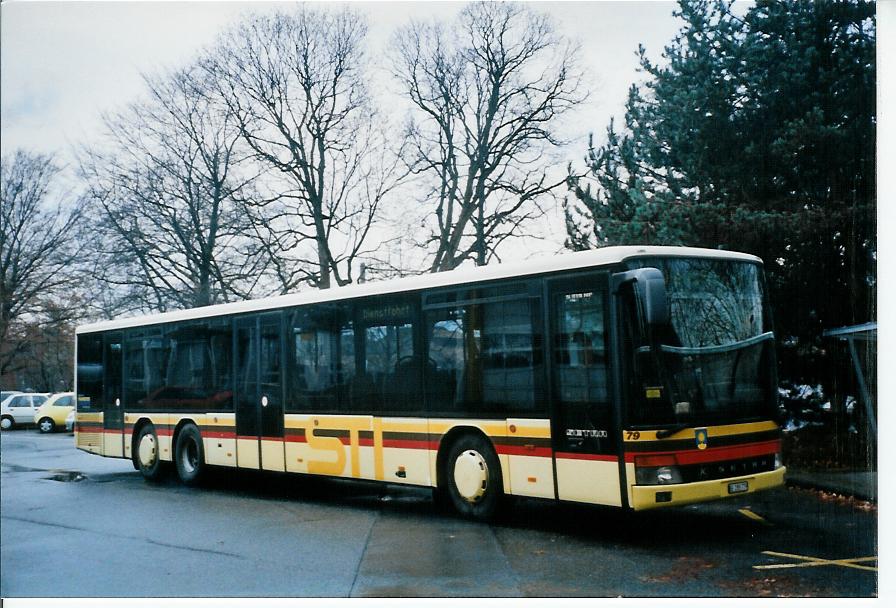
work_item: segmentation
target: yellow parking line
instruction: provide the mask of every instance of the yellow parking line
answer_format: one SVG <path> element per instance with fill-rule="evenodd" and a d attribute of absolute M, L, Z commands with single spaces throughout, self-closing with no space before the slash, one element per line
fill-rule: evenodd
<path fill-rule="evenodd" d="M 878 571 L 877 567 L 859 565 L 859 562 L 863 562 L 878 561 L 876 556 L 832 560 L 800 555 L 770 551 L 764 551 L 763 554 L 771 556 L 803 560 L 803 563 L 776 564 L 752 566 L 755 569 L 777 569 L 834 565 L 869 571 Z"/>
<path fill-rule="evenodd" d="M 739 513 L 752 520 L 757 521 L 767 526 L 774 526 L 764 518 L 747 508 L 739 509 Z"/>

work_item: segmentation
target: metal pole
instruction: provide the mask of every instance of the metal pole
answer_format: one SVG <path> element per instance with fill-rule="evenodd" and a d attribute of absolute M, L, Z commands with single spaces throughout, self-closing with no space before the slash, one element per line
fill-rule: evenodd
<path fill-rule="evenodd" d="M 851 356 L 862 396 L 865 406 L 867 417 L 873 433 L 875 442 L 877 437 L 876 421 L 874 413 L 874 408 L 872 398 L 868 390 L 858 357 L 853 337 L 847 338 Z"/>

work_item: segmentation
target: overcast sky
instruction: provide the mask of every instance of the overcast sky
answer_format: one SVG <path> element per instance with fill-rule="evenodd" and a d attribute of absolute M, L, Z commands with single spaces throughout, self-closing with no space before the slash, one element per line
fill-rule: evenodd
<path fill-rule="evenodd" d="M 291 3 L 244 2 L 45 2 L 4 0 L 2 4 L 2 150 L 5 154 L 18 146 L 66 155 L 71 146 L 89 139 L 98 130 L 100 114 L 140 97 L 142 90 L 140 74 L 186 63 L 220 31 L 246 11 L 262 11 Z M 602 132 L 611 114 L 620 114 L 627 88 L 637 76 L 635 50 L 643 42 L 657 59 L 678 26 L 671 2 L 551 2 L 532 5 L 554 16 L 561 32 L 582 41 L 582 62 L 592 76 L 592 97 L 570 121 L 572 130 L 582 138 L 581 149 L 589 131 Z M 393 30 L 411 19 L 452 18 L 464 4 L 453 2 L 362 2 L 354 5 L 369 16 L 370 32 L 368 40 L 372 69 L 382 68 L 382 59 Z"/>
<path fill-rule="evenodd" d="M 2 130 L 0 141 L 4 155 L 19 147 L 57 154 L 57 159 L 71 168 L 74 147 L 90 142 L 100 132 L 100 115 L 139 98 L 144 92 L 140 73 L 152 73 L 188 63 L 202 47 L 213 42 L 216 35 L 246 12 L 288 8 L 296 3 L 280 2 L 53 2 L 2 0 L 1 38 Z M 560 32 L 580 42 L 582 50 L 581 63 L 589 79 L 590 98 L 573 114 L 567 114 L 562 132 L 571 142 L 560 151 L 556 171 L 563 172 L 570 161 L 582 166 L 590 131 L 600 140 L 612 114 L 621 117 L 628 87 L 639 78 L 636 50 L 641 42 L 654 60 L 660 60 L 663 48 L 681 25 L 672 15 L 676 3 L 669 1 L 635 2 L 608 1 L 604 2 L 536 2 L 529 5 L 552 15 Z M 384 57 L 394 30 L 411 20 L 443 19 L 449 21 L 465 6 L 463 2 L 359 2 L 352 5 L 369 17 L 368 47 L 373 90 L 398 87 L 386 77 Z M 566 234 L 559 204 L 541 221 L 539 238 L 522 240 L 513 256 L 539 255 L 559 250 Z"/>

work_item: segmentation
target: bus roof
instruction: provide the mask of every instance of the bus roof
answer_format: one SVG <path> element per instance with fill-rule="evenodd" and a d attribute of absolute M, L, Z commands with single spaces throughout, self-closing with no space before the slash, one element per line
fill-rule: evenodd
<path fill-rule="evenodd" d="M 731 251 L 684 247 L 656 246 L 614 246 L 535 259 L 527 261 L 459 269 L 438 273 L 431 273 L 383 281 L 355 284 L 323 290 L 313 290 L 271 297 L 99 322 L 80 326 L 75 331 L 79 334 L 203 318 L 291 307 L 299 305 L 369 296 L 390 294 L 478 282 L 537 275 L 565 270 L 572 270 L 616 264 L 631 258 L 644 257 L 701 257 L 762 263 L 758 257 Z"/>

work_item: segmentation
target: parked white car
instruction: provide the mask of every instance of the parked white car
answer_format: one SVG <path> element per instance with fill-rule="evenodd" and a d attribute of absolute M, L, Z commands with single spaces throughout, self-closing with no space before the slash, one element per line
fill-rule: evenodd
<path fill-rule="evenodd" d="M 75 418 L 75 410 L 73 409 L 67 416 L 65 420 L 65 427 L 67 432 L 72 433 L 74 432 Z"/>
<path fill-rule="evenodd" d="M 21 393 L 21 391 L 17 391 L 13 390 L 14 391 L 0 391 L 0 404 L 4 401 L 10 396 Z"/>
<path fill-rule="evenodd" d="M 48 399 L 49 393 L 21 393 L 7 397 L 0 405 L 0 429 L 7 430 L 12 428 L 17 425 L 26 425 L 33 424 L 35 415 L 38 408 Z"/>

